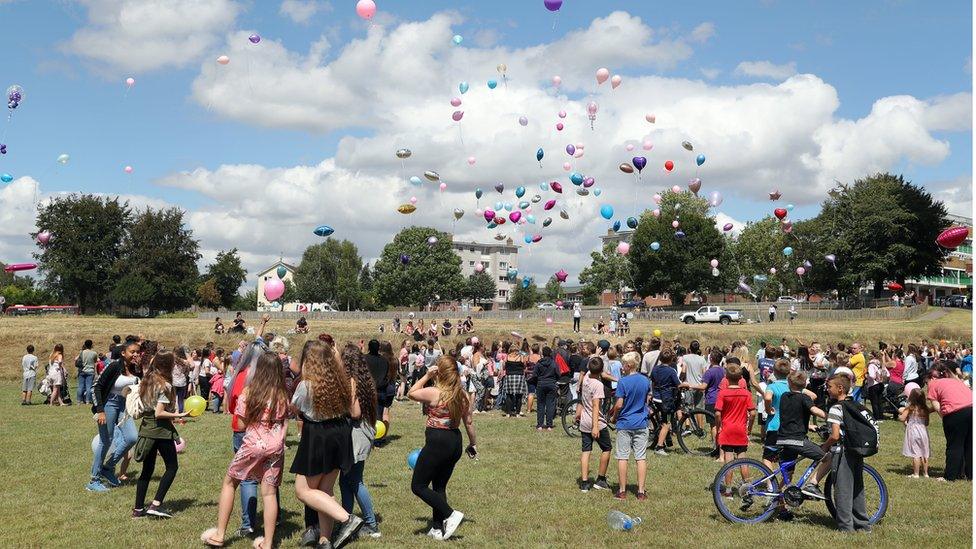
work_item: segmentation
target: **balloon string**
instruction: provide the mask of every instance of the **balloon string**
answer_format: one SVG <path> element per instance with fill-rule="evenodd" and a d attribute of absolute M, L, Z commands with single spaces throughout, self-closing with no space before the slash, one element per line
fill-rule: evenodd
<path fill-rule="evenodd" d="M 461 144 L 464 145 L 463 136 L 460 122 L 458 123 L 459 139 Z"/>

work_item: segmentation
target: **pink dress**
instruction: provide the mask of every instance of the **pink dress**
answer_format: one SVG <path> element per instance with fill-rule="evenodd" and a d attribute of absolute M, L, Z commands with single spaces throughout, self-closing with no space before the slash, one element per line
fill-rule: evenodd
<path fill-rule="evenodd" d="M 287 431 L 286 406 L 282 405 L 274 416 L 281 420 L 269 424 L 270 410 L 265 410 L 261 421 L 247 426 L 241 446 L 229 466 L 227 475 L 238 480 L 251 480 L 274 486 L 280 486 L 282 480 L 284 460 L 284 442 Z M 243 418 L 246 412 L 246 398 L 240 398 L 237 402 L 234 414 Z"/>
<path fill-rule="evenodd" d="M 928 458 L 930 454 L 929 439 L 924 418 L 912 413 L 907 420 L 904 440 L 903 445 L 903 456 L 913 458 Z"/>

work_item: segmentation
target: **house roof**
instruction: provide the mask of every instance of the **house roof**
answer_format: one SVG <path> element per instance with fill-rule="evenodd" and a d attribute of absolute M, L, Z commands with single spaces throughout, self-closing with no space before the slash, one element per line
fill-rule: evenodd
<path fill-rule="evenodd" d="M 280 265 L 284 266 L 288 271 L 293 273 L 296 271 L 296 267 L 281 260 L 279 261 L 258 273 L 257 276 L 260 277 L 276 269 Z"/>

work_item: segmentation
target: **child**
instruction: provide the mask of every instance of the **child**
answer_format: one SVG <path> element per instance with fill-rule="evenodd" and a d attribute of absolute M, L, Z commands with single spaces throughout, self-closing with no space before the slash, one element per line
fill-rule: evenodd
<path fill-rule="evenodd" d="M 218 527 L 206 530 L 200 538 L 208 547 L 222 547 L 227 526 L 233 507 L 237 488 L 242 480 L 253 480 L 259 482 L 264 506 L 264 536 L 257 537 L 253 544 L 255 548 L 265 549 L 273 546 L 275 529 L 278 512 L 277 491 L 282 479 L 284 459 L 284 440 L 287 432 L 288 394 L 285 386 L 283 368 L 278 356 L 273 353 L 262 353 L 258 359 L 252 378 L 239 399 L 234 414 L 241 418 L 246 428 L 243 441 L 230 464 L 223 480 L 218 509 Z"/>
<path fill-rule="evenodd" d="M 354 501 L 358 501 L 365 523 L 361 528 L 359 534 L 375 538 L 381 537 L 373 507 L 372 499 L 363 478 L 365 462 L 373 447 L 376 434 L 377 414 L 377 395 L 373 378 L 362 353 L 356 345 L 347 343 L 342 352 L 342 361 L 350 377 L 356 380 L 357 399 L 363 416 L 352 422 L 352 444 L 355 463 L 349 472 L 341 472 L 339 480 L 343 509 L 352 514 Z"/>
<path fill-rule="evenodd" d="M 835 374 L 828 379 L 827 388 L 829 398 L 837 402 L 830 407 L 826 418 L 831 431 L 823 447 L 830 447 L 833 453 L 834 487 L 834 502 L 838 527 L 842 531 L 857 531 L 870 532 L 863 487 L 863 456 L 843 448 L 842 439 L 845 429 L 845 417 L 843 408 L 852 384 L 851 378 L 845 374 Z"/>
<path fill-rule="evenodd" d="M 212 409 L 213 413 L 219 414 L 221 410 L 221 405 L 225 391 L 224 384 L 224 368 L 222 362 L 220 366 L 216 367 L 216 371 L 211 378 L 210 383 L 210 391 L 209 400 L 212 404 Z"/>
<path fill-rule="evenodd" d="M 791 371 L 790 361 L 783 359 L 779 359 L 774 364 L 773 371 L 763 395 L 766 412 L 768 417 L 763 447 L 763 461 L 766 466 L 775 469 L 774 462 L 778 461 L 777 438 L 780 421 L 779 409 L 781 396 L 789 391 L 789 385 L 787 379 Z M 777 349 L 770 349 L 776 354 Z"/>
<path fill-rule="evenodd" d="M 744 457 L 749 442 L 746 430 L 746 424 L 756 415 L 756 407 L 749 389 L 740 385 L 743 370 L 739 364 L 728 363 L 724 368 L 725 376 L 728 381 L 728 387 L 719 390 L 715 403 L 715 422 L 718 427 L 717 440 L 724 455 L 724 461 L 727 462 Z M 724 482 L 727 490 L 726 497 L 731 497 L 732 471 L 726 475 Z"/>
<path fill-rule="evenodd" d="M 611 413 L 611 421 L 616 417 L 617 439 L 617 452 L 619 485 L 615 498 L 619 500 L 625 499 L 628 461 L 632 452 L 637 463 L 638 479 L 637 499 L 642 502 L 648 498 L 645 492 L 646 466 L 646 450 L 648 446 L 648 409 L 647 405 L 650 386 L 648 378 L 637 373 L 640 357 L 636 352 L 625 353 L 623 360 L 623 375 L 617 383 L 615 405 Z"/>
<path fill-rule="evenodd" d="M 659 363 L 651 373 L 650 382 L 653 387 L 652 397 L 659 414 L 659 421 L 660 429 L 654 450 L 657 455 L 666 456 L 665 445 L 670 429 L 671 416 L 677 411 L 680 394 L 680 381 L 675 366 L 677 358 L 673 348 L 664 348 L 659 355 Z"/>
<path fill-rule="evenodd" d="M 823 459 L 830 446 L 820 447 L 806 438 L 811 415 L 826 420 L 826 413 L 814 405 L 815 394 L 806 389 L 807 377 L 804 372 L 796 371 L 788 375 L 789 391 L 780 396 L 779 407 L 775 410 L 779 418 L 779 428 L 776 441 L 782 449 L 781 460 L 786 461 L 795 460 L 799 457 L 806 458 L 819 462 Z M 830 461 L 823 461 L 801 491 L 804 495 L 821 500 L 826 499 L 816 484 L 826 475 L 830 467 Z"/>
<path fill-rule="evenodd" d="M 34 346 L 29 344 L 26 348 L 26 353 L 22 358 L 23 381 L 22 384 L 22 405 L 31 405 L 32 393 L 36 380 L 36 373 L 38 362 L 38 358 L 34 354 Z"/>
<path fill-rule="evenodd" d="M 172 383 L 174 366 L 176 362 L 175 355 L 169 351 L 160 351 L 152 361 L 150 371 L 144 377 L 140 385 L 139 395 L 145 410 L 139 430 L 139 438 L 134 448 L 135 459 L 144 463 L 137 483 L 135 503 L 132 513 L 132 518 L 140 518 L 148 515 L 163 518 L 171 518 L 172 514 L 162 507 L 162 502 L 176 475 L 178 467 L 178 461 L 175 443 L 179 436 L 174 425 L 174 420 L 181 422 L 188 412 L 177 412 L 175 391 Z M 157 454 L 162 456 L 165 464 L 165 470 L 161 478 L 154 498 L 148 508 L 145 507 L 145 498 L 149 482 L 153 476 Z"/>
<path fill-rule="evenodd" d="M 927 429 L 930 411 L 927 405 L 925 395 L 921 389 L 916 388 L 911 391 L 908 401 L 908 405 L 899 410 L 899 418 L 906 426 L 903 448 L 903 456 L 912 458 L 913 464 L 913 473 L 910 478 L 919 478 L 920 468 L 925 478 L 929 478 L 928 469 L 928 461 L 930 450 Z"/>
<path fill-rule="evenodd" d="M 581 471 L 580 491 L 586 493 L 590 488 L 603 489 L 610 489 L 606 479 L 606 473 L 610 459 L 611 444 L 609 431 L 605 417 L 601 414 L 602 402 L 605 397 L 605 389 L 601 379 L 603 371 L 603 360 L 597 357 L 592 357 L 587 364 L 588 372 L 582 382 L 581 405 L 577 410 L 577 420 L 582 438 Z M 589 482 L 589 460 L 594 440 L 598 443 L 601 450 L 597 480 L 594 484 Z"/>

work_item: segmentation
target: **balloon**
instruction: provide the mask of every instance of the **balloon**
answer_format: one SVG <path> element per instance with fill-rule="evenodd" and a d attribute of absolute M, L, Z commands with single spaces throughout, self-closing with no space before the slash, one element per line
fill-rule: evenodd
<path fill-rule="evenodd" d="M 565 149 L 567 154 L 571 156 L 575 154 L 576 150 L 575 146 L 572 144 L 568 144 Z"/>
<path fill-rule="evenodd" d="M 563 189 L 561 184 L 560 183 L 556 181 L 552 181 L 550 184 L 551 189 L 555 192 L 558 193 L 562 193 Z"/>
<path fill-rule="evenodd" d="M 460 92 L 462 95 L 468 91 L 469 87 L 468 83 L 464 81 L 460 82 L 458 88 Z"/>
<path fill-rule="evenodd" d="M 632 158 L 633 167 L 637 169 L 640 173 L 646 165 L 646 158 L 638 156 Z"/>
<path fill-rule="evenodd" d="M 523 116 L 518 117 L 518 122 L 522 127 L 527 126 L 528 122 L 528 121 L 527 117 Z"/>
<path fill-rule="evenodd" d="M 517 268 L 511 267 L 509 267 L 506 273 L 507 278 L 510 280 L 514 280 L 517 276 L 518 272 Z"/>
<path fill-rule="evenodd" d="M 783 249 L 783 255 L 788 257 L 792 255 L 793 253 L 793 248 L 788 246 Z"/>
<path fill-rule="evenodd" d="M 837 259 L 835 254 L 827 254 L 823 256 L 826 260 L 832 264 L 835 264 L 836 260 Z"/>
<path fill-rule="evenodd" d="M 497 227 L 497 225 L 493 220 L 487 224 L 487 228 L 489 229 L 493 229 Z"/>
<path fill-rule="evenodd" d="M 564 110 L 560 110 L 557 114 L 558 117 L 562 119 L 566 118 L 567 114 L 568 113 Z"/>
<path fill-rule="evenodd" d="M 452 120 L 458 122 L 463 118 L 464 112 L 459 110 L 458 111 L 454 111 L 452 114 Z"/>
<path fill-rule="evenodd" d="M 136 82 L 134 78 L 130 77 L 128 77 L 125 81 L 126 85 L 131 88 L 135 83 Z"/>
<path fill-rule="evenodd" d="M 764 275 L 763 275 L 758 274 L 753 276 L 753 282 L 759 284 L 763 284 L 767 282 L 768 278 Z"/>
<path fill-rule="evenodd" d="M 560 76 L 556 75 L 552 77 L 551 81 L 553 85 L 553 86 L 558 88 L 561 84 L 562 80 Z"/>
<path fill-rule="evenodd" d="M 650 151 L 653 147 L 653 143 L 649 141 L 644 141 L 642 144 L 642 149 L 646 151 Z"/>
<path fill-rule="evenodd" d="M 401 254 L 400 256 L 400 260 L 401 264 L 406 265 L 408 264 L 410 260 L 410 256 L 406 254 Z"/>
<path fill-rule="evenodd" d="M 432 182 L 435 182 L 439 181 L 440 177 L 438 173 L 434 171 L 425 171 L 424 176 L 427 179 Z"/>
<path fill-rule="evenodd" d="M 410 214 L 416 211 L 416 206 L 412 204 L 403 204 L 397 208 L 397 211 L 402 214 Z"/>
<path fill-rule="evenodd" d="M 442 192 L 444 192 L 447 188 L 447 184 L 443 182 L 441 182 L 439 186 L 439 190 Z"/>
<path fill-rule="evenodd" d="M 661 337 L 662 333 L 660 329 L 655 329 L 653 332 L 654 337 Z"/>
<path fill-rule="evenodd" d="M 964 226 L 954 226 L 956 227 L 951 227 L 941 232 L 936 239 L 936 243 L 943 248 L 954 249 L 961 245 L 965 241 L 969 234 L 969 229 Z"/>
<path fill-rule="evenodd" d="M 701 187 L 701 181 L 699 178 L 695 178 L 690 180 L 688 185 L 688 189 L 692 192 L 697 195 Z"/>
<path fill-rule="evenodd" d="M 22 86 L 16 84 L 9 86 L 6 90 L 7 103 L 8 109 L 12 110 L 17 108 L 20 102 L 25 99 L 25 92 Z"/>
<path fill-rule="evenodd" d="M 674 235 L 678 240 L 683 239 L 687 236 L 686 235 L 683 231 L 679 230 L 674 233 Z"/>
<path fill-rule="evenodd" d="M 623 255 L 628 255 L 630 248 L 630 244 L 626 242 L 622 241 L 618 243 L 616 250 L 618 254 Z"/>
<path fill-rule="evenodd" d="M 577 172 L 575 172 L 570 175 L 570 179 L 573 184 L 578 186 L 583 184 L 584 180 L 583 175 Z"/>
<path fill-rule="evenodd" d="M 806 270 L 804 267 L 800 266 L 798 267 L 797 267 L 795 271 L 797 275 L 802 276 L 805 274 Z"/>
<path fill-rule="evenodd" d="M 504 192 L 504 184 L 499 183 L 494 186 L 494 189 L 500 194 Z"/>
<path fill-rule="evenodd" d="M 793 228 L 792 222 L 788 221 L 784 221 L 781 225 L 782 230 L 786 233 L 791 233 Z"/>
<path fill-rule="evenodd" d="M 0 174 L 0 181 L 4 182 L 5 183 L 10 183 L 14 179 L 12 175 L 8 173 L 2 173 L 4 174 Z"/>
<path fill-rule="evenodd" d="M 503 63 L 496 65 L 496 71 L 504 75 L 507 70 L 507 65 Z"/>
<path fill-rule="evenodd" d="M 692 151 L 693 149 L 693 145 L 688 141 L 683 141 L 682 143 L 682 147 L 688 151 Z"/>
<path fill-rule="evenodd" d="M 697 166 L 701 166 L 704 164 L 705 160 L 705 155 L 703 154 L 699 154 L 696 158 L 696 162 Z"/>
<path fill-rule="evenodd" d="M 397 158 L 404 159 L 408 158 L 412 155 L 412 151 L 407 148 L 402 148 L 396 150 L 395 154 Z"/>
<path fill-rule="evenodd" d="M 409 182 L 415 186 L 420 186 L 422 185 L 422 181 L 419 177 L 415 176 L 411 176 L 413 177 L 410 177 Z"/>
<path fill-rule="evenodd" d="M 776 275 L 777 273 L 777 269 L 774 267 L 773 267 L 769 269 L 770 274 L 772 275 Z"/>
<path fill-rule="evenodd" d="M 565 128 L 564 127 L 563 123 L 559 122 L 560 123 L 557 123 L 555 127 L 556 127 L 557 131 L 561 131 Z"/>
<path fill-rule="evenodd" d="M 633 151 L 635 149 L 635 145 L 631 143 L 629 143 L 625 145 L 625 149 L 629 152 L 629 151 Z"/>
<path fill-rule="evenodd" d="M 0 144 L 0 155 L 4 155 L 7 153 L 7 149 L 5 144 L 1 143 Z"/>
<path fill-rule="evenodd" d="M 602 189 L 598 188 L 594 188 L 593 193 L 594 196 L 599 197 L 602 193 Z"/>
<path fill-rule="evenodd" d="M 504 203 L 500 201 L 497 201 L 495 204 L 494 208 L 496 211 L 497 212 L 503 209 L 504 209 Z"/>
<path fill-rule="evenodd" d="M 220 55 L 216 60 L 217 63 L 221 65 L 225 65 L 229 64 L 230 60 L 230 58 L 226 55 Z"/>
<path fill-rule="evenodd" d="M 407 459 L 407 463 L 410 469 L 414 469 L 417 463 L 419 456 L 422 450 L 418 448 L 413 450 L 408 454 Z"/>
<path fill-rule="evenodd" d="M 371 20 L 376 12 L 376 6 L 374 0 L 359 0 L 356 5 L 356 12 L 359 17 L 366 20 Z"/>
<path fill-rule="evenodd" d="M 655 251 L 656 251 L 660 249 L 660 243 L 656 241 L 655 241 L 650 244 L 650 248 Z"/>
<path fill-rule="evenodd" d="M 652 124 L 656 122 L 656 116 L 653 114 L 648 113 L 650 114 L 645 114 L 645 119 L 648 123 L 652 123 Z"/>
<path fill-rule="evenodd" d="M 560 217 L 565 220 L 567 220 L 569 219 L 569 215 L 567 211 L 565 209 L 561 209 L 563 210 L 560 210 Z"/>
<path fill-rule="evenodd" d="M 427 239 L 427 243 L 430 247 L 431 246 L 435 245 L 438 241 L 437 237 L 435 236 L 431 236 Z"/>
<path fill-rule="evenodd" d="M 544 0 L 544 4 L 547 10 L 554 12 L 558 11 L 562 7 L 563 0 Z"/>
<path fill-rule="evenodd" d="M 381 420 L 377 420 L 375 424 L 375 432 L 376 430 L 375 439 L 382 439 L 386 435 L 387 431 L 386 424 Z"/>
<path fill-rule="evenodd" d="M 409 199 L 410 204 L 414 205 L 416 204 L 418 200 L 416 196 L 414 196 Z"/>
<path fill-rule="evenodd" d="M 541 161 L 544 156 L 544 151 L 541 147 L 537 149 L 536 155 L 537 161 Z"/>
<path fill-rule="evenodd" d="M 588 113 L 591 117 L 596 115 L 598 111 L 598 105 L 596 102 L 592 101 L 588 103 L 587 107 L 587 111 Z"/>
<path fill-rule="evenodd" d="M 517 211 L 512 211 L 509 215 L 509 220 L 514 223 L 518 223 L 522 216 L 522 214 L 520 211 L 516 210 Z"/>
<path fill-rule="evenodd" d="M 467 163 L 472 166 L 475 165 L 476 161 L 476 157 L 472 156 L 469 156 L 467 159 Z"/>
<path fill-rule="evenodd" d="M 779 220 L 783 220 L 787 215 L 788 213 L 786 209 L 782 208 L 778 208 L 774 210 L 774 214 Z"/>
<path fill-rule="evenodd" d="M 599 86 L 606 81 L 610 77 L 610 73 L 608 69 L 604 68 L 601 68 L 596 71 L 596 79 Z"/>
<path fill-rule="evenodd" d="M 584 188 L 580 188 L 575 192 L 580 196 L 588 196 L 590 193 L 588 189 Z"/>
<path fill-rule="evenodd" d="M 526 222 L 528 222 L 530 224 L 534 224 L 536 223 L 536 219 L 534 215 L 530 214 L 526 216 Z"/>
<path fill-rule="evenodd" d="M 540 202 L 542 198 L 540 195 L 537 194 L 533 196 L 531 200 L 532 203 L 536 203 Z"/>
<path fill-rule="evenodd" d="M 475 191 L 475 193 L 476 199 L 480 199 L 483 195 L 483 192 L 481 188 L 477 188 Z"/>
<path fill-rule="evenodd" d="M 256 34 L 251 34 L 248 38 L 249 41 L 253 44 L 257 44 L 261 41 L 261 37 L 260 35 L 255 33 Z"/>
<path fill-rule="evenodd" d="M 609 220 L 613 218 L 614 213 L 614 209 L 610 204 L 606 204 L 601 206 L 600 211 L 601 216 L 605 219 Z"/>
<path fill-rule="evenodd" d="M 711 272 L 712 276 L 715 277 L 719 276 L 720 274 L 720 273 L 719 269 L 715 268 L 713 268 Z"/>
<path fill-rule="evenodd" d="M 181 438 L 180 436 L 175 443 L 175 449 L 178 454 L 180 454 L 184 452 L 186 448 L 186 440 Z"/>
<path fill-rule="evenodd" d="M 455 34 L 452 39 L 452 40 L 455 45 L 459 45 L 463 42 L 463 38 L 461 35 Z"/>
<path fill-rule="evenodd" d="M 190 417 L 197 417 L 203 414 L 207 407 L 207 401 L 201 395 L 194 395 L 187 398 L 184 403 L 184 409 L 188 412 Z M 265 293 L 267 294 L 267 285 Z"/>
<path fill-rule="evenodd" d="M 709 203 L 712 207 L 716 207 L 722 204 L 723 198 L 721 194 L 717 191 L 713 191 L 710 195 Z"/>
<path fill-rule="evenodd" d="M 568 274 L 565 270 L 561 269 L 555 273 L 555 276 L 558 282 L 563 283 L 565 283 L 567 279 L 568 275 Z"/>
<path fill-rule="evenodd" d="M 794 207 L 795 208 L 794 204 L 787 204 L 786 209 L 789 211 L 793 211 Z"/>
<path fill-rule="evenodd" d="M 283 279 L 287 274 L 287 270 L 283 265 L 279 265 L 276 271 L 276 275 L 277 275 L 279 279 Z"/>
<path fill-rule="evenodd" d="M 809 261 L 808 260 L 804 260 L 803 265 L 807 270 L 810 270 L 812 267 L 812 263 Z"/>
<path fill-rule="evenodd" d="M 327 225 L 319 225 L 313 232 L 316 236 L 325 237 L 332 235 L 334 233 L 334 229 Z"/>
<path fill-rule="evenodd" d="M 9 264 L 4 267 L 4 272 L 8 273 L 36 269 L 37 265 L 34 263 L 17 263 L 13 264 Z"/>
<path fill-rule="evenodd" d="M 543 227 L 547 227 L 551 225 L 552 221 L 553 221 L 551 217 L 547 217 L 543 222 Z"/>
<path fill-rule="evenodd" d="M 584 179 L 583 184 L 584 187 L 588 188 L 594 185 L 595 183 L 595 179 L 591 177 L 588 177 Z"/>
<path fill-rule="evenodd" d="M 660 209 L 655 209 L 653 210 L 652 211 L 652 215 L 656 218 L 660 217 L 661 211 Z"/>
<path fill-rule="evenodd" d="M 631 229 L 636 229 L 637 225 L 638 225 L 638 221 L 636 217 L 630 216 L 626 221 L 627 226 Z"/>
<path fill-rule="evenodd" d="M 521 285 L 523 288 L 527 288 L 530 286 L 531 282 L 531 278 L 525 276 L 522 280 Z M 531 242 L 531 237 L 527 235 L 526 239 L 527 239 L 530 244 Z"/>
<path fill-rule="evenodd" d="M 779 200 L 782 195 L 779 190 L 774 190 L 768 193 L 768 195 L 770 200 L 773 201 Z"/>
<path fill-rule="evenodd" d="M 40 231 L 36 236 L 38 243 L 42 245 L 47 245 L 50 240 L 52 234 L 48 231 Z"/>
<path fill-rule="evenodd" d="M 681 188 L 677 185 L 673 185 L 671 189 L 672 193 L 677 194 L 681 192 Z M 676 210 L 680 206 L 680 202 L 679 204 L 676 204 Z"/>
<path fill-rule="evenodd" d="M 680 227 L 680 222 L 677 220 L 673 220 L 671 224 L 673 228 L 678 229 L 676 228 Z"/>
<path fill-rule="evenodd" d="M 462 218 L 465 212 L 464 210 L 459 208 L 455 208 L 453 212 L 453 213 L 455 220 L 458 220 Z"/>
<path fill-rule="evenodd" d="M 615 232 L 619 232 L 620 228 L 621 228 L 621 224 L 619 220 L 616 220 L 612 225 L 612 230 Z"/>
<path fill-rule="evenodd" d="M 484 271 L 484 265 L 480 262 L 476 264 L 474 270 L 479 273 Z"/>
<path fill-rule="evenodd" d="M 525 235 L 523 239 L 526 244 L 531 244 L 532 242 L 532 236 L 528 235 Z M 503 239 L 502 235 L 498 235 L 497 234 L 496 239 L 500 240 Z"/>
<path fill-rule="evenodd" d="M 562 166 L 564 171 L 568 171 L 572 169 L 572 165 L 568 162 L 565 162 Z"/>
<path fill-rule="evenodd" d="M 732 230 L 733 228 L 733 224 L 731 223 L 726 223 L 723 227 L 723 231 L 726 232 L 728 232 Z"/>
<path fill-rule="evenodd" d="M 739 290 L 745 293 L 751 294 L 752 290 L 750 286 L 740 279 L 738 286 Z"/>
<path fill-rule="evenodd" d="M 654 194 L 652 198 L 652 199 L 656 204 L 660 204 L 662 200 L 662 196 L 659 194 Z"/>
<path fill-rule="evenodd" d="M 494 80 L 488 80 L 487 83 L 488 88 L 491 89 L 495 89 L 497 86 L 497 82 Z"/>
<path fill-rule="evenodd" d="M 547 211 L 552 209 L 556 204 L 556 199 L 550 199 L 544 204 L 543 208 Z"/>
<path fill-rule="evenodd" d="M 132 166 L 125 166 L 124 168 L 124 172 L 128 174 L 129 174 L 133 173 L 133 169 Z"/>
<path fill-rule="evenodd" d="M 490 222 L 494 219 L 495 215 L 495 211 L 491 209 L 486 209 L 483 214 L 484 217 L 486 221 Z"/>
<path fill-rule="evenodd" d="M 674 165 L 673 161 L 669 160 L 667 160 L 664 164 L 665 169 L 669 172 L 673 170 L 674 169 Z"/>
<path fill-rule="evenodd" d="M 611 78 L 611 83 L 612 89 L 616 89 L 622 82 L 622 77 L 619 75 L 613 75 Z"/>
<path fill-rule="evenodd" d="M 633 173 L 634 169 L 629 163 L 621 163 L 618 167 L 621 172 L 629 174 Z"/>

